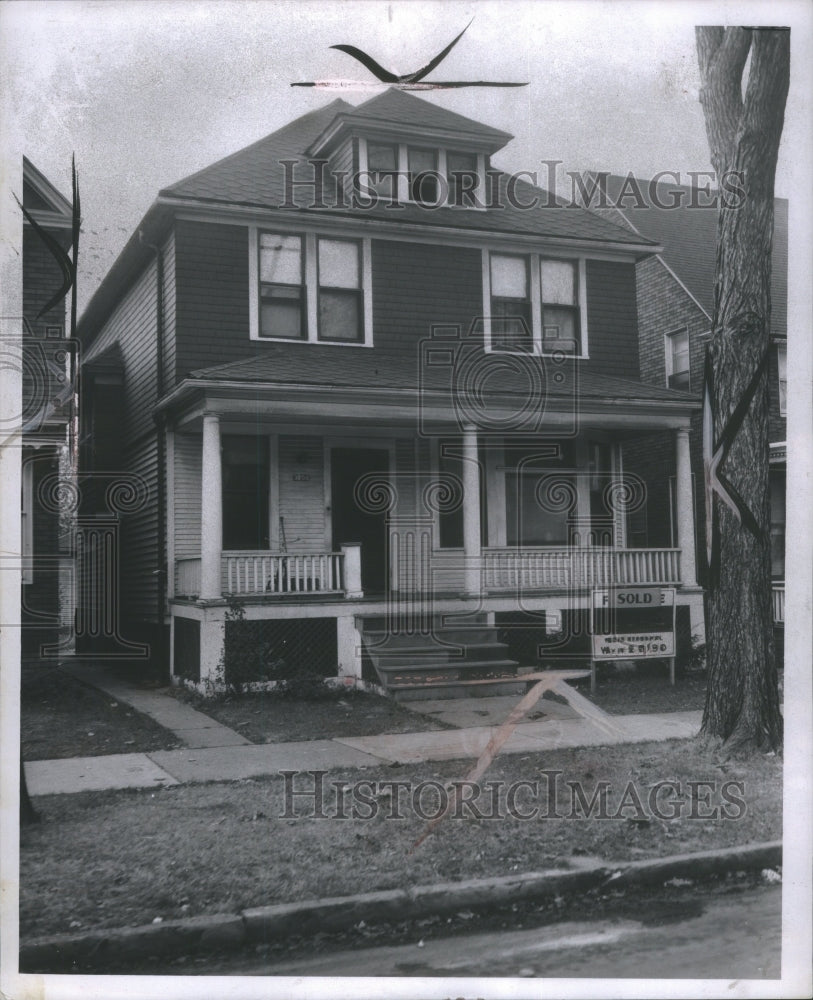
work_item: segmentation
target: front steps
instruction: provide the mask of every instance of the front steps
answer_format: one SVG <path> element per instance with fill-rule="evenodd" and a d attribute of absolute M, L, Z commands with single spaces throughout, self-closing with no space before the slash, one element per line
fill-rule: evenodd
<path fill-rule="evenodd" d="M 517 662 L 508 656 L 506 645 L 498 641 L 497 628 L 489 625 L 480 617 L 471 619 L 471 624 L 447 626 L 438 621 L 431 634 L 393 634 L 387 631 L 385 619 L 368 617 L 361 624 L 364 656 L 373 668 L 385 690 L 398 701 L 406 701 L 517 694 L 524 694 L 528 683 L 521 680 L 522 670 Z"/>

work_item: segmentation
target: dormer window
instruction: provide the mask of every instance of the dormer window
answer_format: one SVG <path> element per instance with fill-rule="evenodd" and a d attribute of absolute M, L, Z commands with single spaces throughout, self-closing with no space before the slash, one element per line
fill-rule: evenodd
<path fill-rule="evenodd" d="M 449 193 L 449 204 L 458 207 L 468 207 L 476 204 L 476 194 L 478 186 L 478 167 L 476 154 L 455 152 L 447 152 L 447 181 Z"/>
<path fill-rule="evenodd" d="M 359 137 L 356 145 L 358 170 L 355 181 L 360 207 L 368 208 L 374 205 L 397 205 L 414 204 L 431 208 L 445 206 L 472 209 L 486 208 L 486 156 L 481 153 L 400 142 L 380 142 L 371 138 Z"/>
<path fill-rule="evenodd" d="M 394 144 L 380 144 L 370 142 L 367 146 L 367 156 L 369 176 L 369 186 L 379 197 L 389 201 L 397 200 L 398 146 Z"/>
<path fill-rule="evenodd" d="M 439 192 L 438 155 L 436 150 L 408 147 L 408 179 L 410 200 L 420 204 L 436 205 L 439 200 Z"/>

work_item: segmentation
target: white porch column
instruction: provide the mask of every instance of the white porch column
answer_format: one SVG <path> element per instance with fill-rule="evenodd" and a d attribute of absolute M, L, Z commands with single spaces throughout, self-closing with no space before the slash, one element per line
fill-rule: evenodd
<path fill-rule="evenodd" d="M 219 414 L 204 412 L 203 419 L 201 497 L 201 589 L 200 598 L 203 600 L 221 598 L 222 513 L 222 482 Z"/>
<path fill-rule="evenodd" d="M 337 628 L 338 676 L 344 685 L 350 686 L 361 680 L 362 672 L 361 645 L 361 637 L 355 623 L 355 616 L 350 615 L 337 618 L 336 622 Z"/>
<path fill-rule="evenodd" d="M 463 506 L 463 526 L 465 581 L 465 594 L 479 596 L 481 591 L 481 520 L 479 463 L 476 428 L 472 426 L 465 426 L 463 438 L 463 485 L 464 489 Z"/>
<path fill-rule="evenodd" d="M 676 505 L 677 539 L 678 546 L 681 550 L 681 578 L 684 586 L 697 587 L 697 579 L 695 549 L 694 514 L 689 438 L 689 431 L 685 428 L 680 428 L 675 431 L 676 447 Z"/>

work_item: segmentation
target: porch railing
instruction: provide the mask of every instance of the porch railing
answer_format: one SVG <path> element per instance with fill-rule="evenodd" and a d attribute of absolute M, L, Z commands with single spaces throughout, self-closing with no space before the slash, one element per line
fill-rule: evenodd
<path fill-rule="evenodd" d="M 779 583 L 775 582 L 772 585 L 772 594 L 773 620 L 775 625 L 784 625 L 785 617 L 785 587 L 784 582 Z"/>
<path fill-rule="evenodd" d="M 483 551 L 483 580 L 485 589 L 495 591 L 509 589 L 534 590 L 538 589 L 604 586 L 614 584 L 647 585 L 672 585 L 680 583 L 680 549 L 614 549 L 597 547 L 593 548 L 560 548 L 516 549 L 491 547 Z"/>
<path fill-rule="evenodd" d="M 328 594 L 342 592 L 344 588 L 343 553 L 283 554 L 276 554 L 260 551 L 232 551 L 223 553 L 222 557 L 224 593 L 240 595 L 272 595 L 316 593 Z"/>

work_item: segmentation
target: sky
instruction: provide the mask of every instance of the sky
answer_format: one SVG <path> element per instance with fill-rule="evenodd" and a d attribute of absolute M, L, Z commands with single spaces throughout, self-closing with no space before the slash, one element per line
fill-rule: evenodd
<path fill-rule="evenodd" d="M 83 209 L 79 294 L 80 311 L 161 188 L 261 138 L 296 117 L 335 98 L 337 93 L 289 87 L 292 81 L 335 78 L 371 80 L 367 71 L 346 54 L 329 48 L 336 43 L 354 43 L 396 73 L 418 69 L 472 21 L 465 35 L 430 79 L 490 79 L 529 82 L 522 89 L 434 91 L 427 100 L 512 133 L 516 137 L 495 159 L 495 165 L 510 171 L 542 170 L 541 160 L 560 159 L 566 171 L 605 170 L 648 178 L 661 170 L 710 171 L 694 43 L 694 23 L 786 23 L 802 4 L 671 3 L 531 0 L 492 2 L 226 2 L 187 0 L 106 0 L 102 2 L 16 2 L 0 8 L 2 79 L 6 101 L 6 130 L 11 120 L 18 148 L 64 192 L 69 194 L 71 153 L 76 155 Z M 810 112 L 809 97 L 791 88 L 776 191 L 786 197 L 793 186 L 793 122 Z M 369 91 L 340 94 L 354 104 L 370 97 Z"/>

